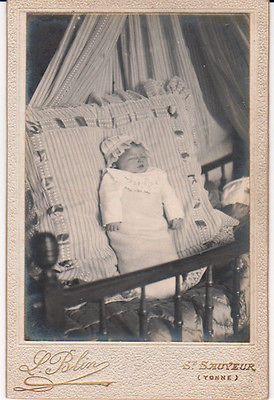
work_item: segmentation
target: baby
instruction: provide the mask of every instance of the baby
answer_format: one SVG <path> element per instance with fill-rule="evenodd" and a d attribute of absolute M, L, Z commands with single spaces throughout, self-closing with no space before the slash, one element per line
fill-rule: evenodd
<path fill-rule="evenodd" d="M 127 134 L 114 136 L 103 141 L 101 148 L 106 160 L 107 168 L 103 176 L 100 188 L 100 205 L 103 223 L 109 237 L 111 246 L 117 254 L 119 272 L 126 273 L 164 263 L 178 258 L 172 238 L 168 228 L 175 229 L 181 229 L 183 225 L 183 213 L 181 205 L 168 181 L 166 173 L 160 169 L 149 166 L 148 157 L 148 152 L 144 145 Z M 174 278 L 147 286 L 147 294 L 151 297 L 165 297 L 174 294 Z"/>

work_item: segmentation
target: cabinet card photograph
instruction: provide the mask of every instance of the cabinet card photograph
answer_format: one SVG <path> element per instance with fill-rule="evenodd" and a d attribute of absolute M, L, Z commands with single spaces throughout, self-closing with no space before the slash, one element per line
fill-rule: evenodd
<path fill-rule="evenodd" d="M 268 311 L 267 307 L 268 199 L 268 0 L 224 1 L 159 1 L 107 4 L 102 0 L 93 5 L 90 1 L 10 0 L 8 4 L 8 108 L 7 325 L 7 394 L 8 398 L 119 399 L 266 399 L 268 392 Z"/>

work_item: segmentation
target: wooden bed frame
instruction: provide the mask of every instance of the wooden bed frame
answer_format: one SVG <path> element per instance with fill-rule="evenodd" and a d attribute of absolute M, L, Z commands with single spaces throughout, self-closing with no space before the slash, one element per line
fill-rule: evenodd
<path fill-rule="evenodd" d="M 180 292 L 180 274 L 198 270 L 203 266 L 207 266 L 206 277 L 206 293 L 204 315 L 204 341 L 211 341 L 213 337 L 213 269 L 217 270 L 230 263 L 233 273 L 233 288 L 231 308 L 232 312 L 234 337 L 236 341 L 238 335 L 240 311 L 239 307 L 240 287 L 240 261 L 239 256 L 249 251 L 249 232 L 248 223 L 235 228 L 235 241 L 230 244 L 213 248 L 193 256 L 119 276 L 80 285 L 76 285 L 66 288 L 58 281 L 57 273 L 51 269 L 49 264 L 44 264 L 45 270 L 44 303 L 47 325 L 54 330 L 59 331 L 63 330 L 65 325 L 65 308 L 72 307 L 84 302 L 96 302 L 100 304 L 100 328 L 99 332 L 101 340 L 107 340 L 108 336 L 105 307 L 105 298 L 137 287 L 141 287 L 141 293 L 139 311 L 139 335 L 142 340 L 146 340 L 147 330 L 146 285 L 175 276 L 174 315 L 174 325 L 177 341 L 181 341 L 183 321 L 182 314 L 182 296 Z M 203 166 L 202 171 L 207 183 L 209 176 L 209 172 L 217 168 L 221 169 L 220 189 L 226 184 L 226 177 L 225 164 L 232 162 L 232 154 L 229 155 Z"/>

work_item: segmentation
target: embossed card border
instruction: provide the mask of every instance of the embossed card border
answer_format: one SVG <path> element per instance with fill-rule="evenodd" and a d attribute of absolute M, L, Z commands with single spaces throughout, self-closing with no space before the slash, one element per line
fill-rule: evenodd
<path fill-rule="evenodd" d="M 268 0 L 149 0 L 145 2 L 140 0 L 117 0 L 110 2 L 106 0 L 98 0 L 94 2 L 87 0 L 9 0 L 8 5 L 8 204 L 7 227 L 7 323 L 8 327 L 7 338 L 7 395 L 11 398 L 36 398 L 151 399 L 155 398 L 162 399 L 254 398 L 258 399 L 267 398 L 268 382 L 268 331 L 267 292 L 268 274 L 267 270 L 268 256 Z M 140 12 L 159 13 L 249 13 L 251 18 L 251 89 L 250 170 L 252 199 L 251 206 L 251 310 L 252 320 L 250 344 L 186 343 L 172 343 L 168 344 L 152 343 L 122 343 L 50 342 L 25 342 L 23 338 L 24 304 L 24 223 L 22 210 L 24 210 L 24 169 L 25 123 L 24 119 L 26 16 L 27 12 L 52 13 L 136 13 Z M 55 357 L 61 351 L 72 355 L 77 362 L 88 351 L 89 372 L 95 382 L 107 383 L 100 385 L 85 385 L 73 384 L 56 386 L 47 391 L 35 392 L 14 390 L 23 386 L 27 371 L 32 368 L 35 355 L 50 354 Z M 229 382 L 225 381 L 219 383 L 198 379 L 195 361 L 199 363 L 205 360 L 254 364 L 254 370 L 242 371 L 237 380 Z M 66 382 L 80 377 L 72 368 L 68 368 L 62 382 Z M 194 360 L 193 368 L 183 370 L 183 365 L 186 360 Z M 105 365 L 103 369 L 98 372 L 98 365 Z"/>

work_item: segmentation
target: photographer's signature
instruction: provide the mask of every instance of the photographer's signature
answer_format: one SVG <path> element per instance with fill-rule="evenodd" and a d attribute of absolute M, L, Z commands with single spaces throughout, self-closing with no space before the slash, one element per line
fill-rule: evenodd
<path fill-rule="evenodd" d="M 98 362 L 92 359 L 90 352 L 87 350 L 79 353 L 77 350 L 61 351 L 55 353 L 45 350 L 39 350 L 34 356 L 31 365 L 23 364 L 19 367 L 19 370 L 27 374 L 22 386 L 18 386 L 13 389 L 16 391 L 22 391 L 43 392 L 51 390 L 55 387 L 59 386 L 78 385 L 97 385 L 106 387 L 114 383 L 113 381 L 103 380 L 91 380 L 90 378 L 102 371 L 106 369 L 110 364 L 106 361 Z M 68 379 L 66 377 L 68 372 L 75 373 L 75 377 Z"/>

